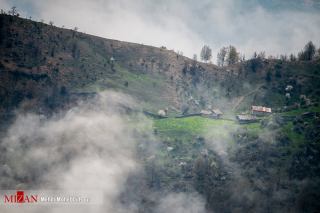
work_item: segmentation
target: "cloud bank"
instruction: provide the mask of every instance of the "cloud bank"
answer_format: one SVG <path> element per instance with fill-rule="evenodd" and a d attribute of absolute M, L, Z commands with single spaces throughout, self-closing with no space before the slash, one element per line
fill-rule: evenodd
<path fill-rule="evenodd" d="M 100 94 L 92 100 L 84 103 L 79 103 L 78 106 L 49 118 L 33 114 L 18 115 L 15 121 L 9 128 L 5 137 L 1 139 L 0 146 L 1 153 L 0 162 L 0 190 L 18 190 L 51 190 L 86 191 L 90 192 L 94 190 L 102 194 L 102 205 L 66 206 L 37 206 L 33 208 L 28 206 L 23 210 L 27 212 L 113 212 L 117 213 L 128 212 L 138 212 L 139 208 L 135 200 L 129 200 L 125 203 L 121 202 L 121 197 L 131 193 L 136 195 L 135 191 L 125 192 L 129 189 L 126 184 L 129 177 L 134 174 L 139 178 L 143 178 L 143 165 L 137 154 L 137 147 L 152 145 L 153 137 L 150 126 L 151 122 L 138 113 L 126 114 L 127 107 L 134 108 L 138 105 L 129 96 L 118 93 L 105 92 Z M 159 202 L 156 206 L 156 212 L 175 212 L 176 208 L 184 212 L 190 212 L 189 208 L 197 210 L 192 212 L 202 212 L 204 205 L 199 196 L 191 197 L 182 193 L 169 195 L 159 195 Z M 20 212 L 22 207 L 11 207 L 1 205 L 0 211 L 11 212 Z M 192 205 L 188 200 L 193 200 Z M 132 190 L 140 186 L 134 186 Z"/>

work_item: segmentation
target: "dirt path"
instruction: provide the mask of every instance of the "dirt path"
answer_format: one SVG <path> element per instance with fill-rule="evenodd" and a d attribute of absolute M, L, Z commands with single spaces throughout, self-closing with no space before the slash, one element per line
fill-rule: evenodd
<path fill-rule="evenodd" d="M 236 102 L 233 108 L 233 111 L 236 110 L 246 97 L 247 97 L 258 91 L 258 90 L 262 88 L 263 85 L 264 87 L 264 84 L 259 85 L 257 88 L 256 88 L 250 92 L 242 96 L 240 96 L 239 100 Z"/>

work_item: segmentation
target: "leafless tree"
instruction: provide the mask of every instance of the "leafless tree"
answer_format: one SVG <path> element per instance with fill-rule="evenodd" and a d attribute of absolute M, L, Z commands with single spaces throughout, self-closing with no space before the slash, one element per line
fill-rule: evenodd
<path fill-rule="evenodd" d="M 222 47 L 217 55 L 217 62 L 218 66 L 223 66 L 225 65 L 225 61 L 227 53 L 227 49 L 226 47 Z"/>
<path fill-rule="evenodd" d="M 11 8 L 8 12 L 8 14 L 14 16 L 18 15 L 17 9 L 16 6 L 15 6 L 11 7 Z"/>

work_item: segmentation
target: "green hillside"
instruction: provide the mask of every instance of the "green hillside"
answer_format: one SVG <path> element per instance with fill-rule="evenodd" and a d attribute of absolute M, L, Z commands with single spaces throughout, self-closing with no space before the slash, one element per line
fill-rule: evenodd
<path fill-rule="evenodd" d="M 209 106 L 224 108 L 225 113 L 246 111 L 250 105 L 265 105 L 274 108 L 280 108 L 286 105 L 292 105 L 300 102 L 299 95 L 304 95 L 313 102 L 319 102 L 319 61 L 313 61 L 305 62 L 301 61 L 291 62 L 279 60 L 253 59 L 227 67 L 218 67 L 214 65 L 197 62 L 178 54 L 171 50 L 107 39 L 100 38 L 71 30 L 59 28 L 45 24 L 16 17 L 0 14 L 0 67 L 1 71 L 0 76 L 1 81 L 0 94 L 2 101 L 0 107 L 2 114 L 18 107 L 36 111 L 40 108 L 45 111 L 49 111 L 67 104 L 69 96 L 76 97 L 108 89 L 121 91 L 137 98 L 147 110 L 155 112 L 166 107 L 175 114 L 179 114 L 184 105 L 188 105 L 190 112 L 197 112 Z M 285 96 L 285 87 L 292 84 L 291 99 L 287 100 Z"/>
<path fill-rule="evenodd" d="M 155 47 L 102 38 L 17 17 L 0 14 L 0 136 L 6 135 L 6 129 L 15 119 L 15 113 L 33 112 L 44 120 L 57 119 L 80 102 L 89 102 L 101 91 L 117 91 L 128 95 L 135 100 L 136 105 L 128 106 L 120 104 L 120 115 L 124 117 L 125 123 L 132 128 L 137 141 L 136 154 L 144 172 L 131 176 L 125 185 L 130 193 L 123 192 L 121 202 L 126 202 L 126 196 L 131 196 L 138 200 L 135 207 L 140 212 L 147 212 L 156 205 L 158 194 L 187 192 L 200 194 L 205 199 L 207 212 L 297 212 L 314 212 L 319 209 L 320 185 L 320 136 L 319 132 L 320 124 L 320 63 L 319 59 L 309 61 L 256 58 L 221 67 L 192 60 L 164 47 Z M 260 105 L 272 108 L 272 113 L 260 117 L 253 123 L 241 125 L 235 117 L 239 114 L 249 114 L 252 105 Z M 219 108 L 223 113 L 222 118 L 216 119 L 200 116 L 201 110 Z M 37 177 L 22 177 L 17 174 L 13 179 L 24 184 L 31 182 Z M 141 117 L 152 124 L 147 127 L 138 125 Z M 169 110 L 163 117 L 157 114 L 159 110 Z M 65 143 L 65 135 L 53 141 L 61 139 Z M 81 128 L 74 132 L 81 132 Z"/>

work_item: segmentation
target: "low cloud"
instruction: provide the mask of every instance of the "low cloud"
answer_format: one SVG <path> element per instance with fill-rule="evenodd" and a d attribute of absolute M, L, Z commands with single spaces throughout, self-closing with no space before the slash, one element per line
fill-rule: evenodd
<path fill-rule="evenodd" d="M 1 140 L 0 147 L 1 152 L 0 181 L 0 188 L 11 190 L 48 190 L 87 191 L 91 193 L 93 190 L 103 194 L 102 205 L 66 206 L 47 206 L 25 207 L 24 212 L 112 212 L 119 213 L 139 211 L 139 200 L 134 195 L 138 186 L 128 186 L 128 178 L 142 178 L 138 182 L 143 184 L 144 172 L 144 166 L 137 154 L 138 147 L 144 147 L 147 155 L 151 155 L 154 139 L 150 128 L 151 122 L 138 112 L 136 103 L 128 96 L 122 94 L 105 91 L 92 100 L 85 103 L 81 103 L 66 112 L 62 112 L 49 118 L 34 114 L 20 114 L 9 128 L 5 137 Z M 195 196 L 187 194 L 173 194 L 165 197 L 161 196 L 156 200 L 157 213 L 172 212 L 203 212 L 204 205 L 199 195 Z M 11 213 L 20 212 L 22 208 L 0 206 L 0 210 Z M 127 194 L 133 194 L 124 199 L 133 199 L 123 202 L 121 198 Z M 131 114 L 126 113 L 129 108 L 133 110 Z M 134 190 L 127 193 L 126 190 Z"/>
<path fill-rule="evenodd" d="M 49 118 L 45 118 L 35 114 L 20 115 L 9 129 L 7 135 L 1 142 L 1 160 L 3 164 L 0 170 L 1 176 L 0 185 L 2 189 L 29 189 L 48 190 L 52 189 L 67 190 L 97 190 L 102 192 L 104 197 L 103 207 L 95 207 L 94 212 L 119 212 L 123 210 L 117 207 L 118 198 L 130 173 L 139 171 L 141 167 L 137 161 L 135 154 L 135 149 L 138 142 L 128 117 L 119 110 L 119 105 L 134 105 L 130 98 L 121 94 L 109 93 L 101 93 L 93 102 L 81 104 L 65 113 Z M 88 210 L 85 206 L 81 212 Z"/>

